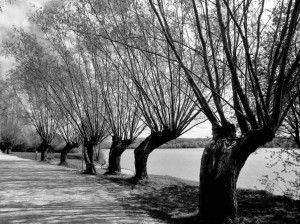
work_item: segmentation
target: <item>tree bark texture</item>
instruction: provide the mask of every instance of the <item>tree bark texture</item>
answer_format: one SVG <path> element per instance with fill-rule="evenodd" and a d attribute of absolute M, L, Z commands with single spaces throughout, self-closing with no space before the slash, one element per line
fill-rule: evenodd
<path fill-rule="evenodd" d="M 85 141 L 84 146 L 84 157 L 86 165 L 86 169 L 85 173 L 88 174 L 92 174 L 90 175 L 96 174 L 96 171 L 94 163 L 94 145 L 93 143 L 89 141 Z"/>
<path fill-rule="evenodd" d="M 154 149 L 158 147 L 171 140 L 175 139 L 180 135 L 175 132 L 171 132 L 173 131 L 165 130 L 167 131 L 157 132 L 153 132 L 142 142 L 140 144 L 134 151 L 135 161 L 135 178 L 138 180 L 144 179 L 148 178 L 147 167 L 147 161 L 150 154 Z"/>
<path fill-rule="evenodd" d="M 254 130 L 239 138 L 235 138 L 235 131 L 232 129 L 214 131 L 212 141 L 204 150 L 201 161 L 200 176 L 199 199 L 199 223 L 212 224 L 221 224 L 230 222 L 235 220 L 237 212 L 236 185 L 239 174 L 247 159 L 251 153 L 255 152 L 258 147 L 270 141 L 274 138 L 274 134 L 272 131 L 265 129 Z"/>
<path fill-rule="evenodd" d="M 60 163 L 57 165 L 61 165 L 68 166 L 67 157 L 68 153 L 72 150 L 71 149 L 75 148 L 79 146 L 79 144 L 73 144 L 69 142 L 68 141 L 63 149 L 62 149 L 60 157 Z"/>
<path fill-rule="evenodd" d="M 121 156 L 123 153 L 132 142 L 133 141 L 127 140 L 122 140 L 122 138 L 117 136 L 113 136 L 112 141 L 112 143 L 109 154 L 109 162 L 108 171 L 104 174 L 119 174 L 121 171 L 121 167 L 120 163 L 121 159 Z"/>
<path fill-rule="evenodd" d="M 43 141 L 40 146 L 39 149 L 40 147 L 41 153 L 41 161 L 46 161 L 47 157 L 47 155 L 49 144 L 45 141 Z"/>
<path fill-rule="evenodd" d="M 66 145 L 62 150 L 61 153 L 60 157 L 60 161 L 59 165 L 63 165 L 68 166 L 67 158 L 67 154 L 68 154 L 69 150 Z"/>

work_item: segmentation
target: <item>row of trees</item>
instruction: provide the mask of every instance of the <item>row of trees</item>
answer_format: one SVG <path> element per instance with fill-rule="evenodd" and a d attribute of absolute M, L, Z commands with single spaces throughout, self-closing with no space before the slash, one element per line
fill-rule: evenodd
<path fill-rule="evenodd" d="M 189 129 L 190 124 L 199 113 L 192 90 L 179 74 L 181 69 L 170 60 L 167 54 L 165 59 L 158 56 L 146 55 L 142 52 L 114 42 L 107 39 L 96 39 L 86 32 L 74 30 L 74 27 L 81 23 L 94 30 L 101 23 L 90 20 L 93 14 L 86 16 L 86 20 L 79 18 L 79 14 L 72 9 L 74 3 L 68 3 L 58 10 L 56 5 L 47 8 L 31 18 L 39 31 L 39 36 L 27 33 L 22 30 L 15 30 L 10 35 L 10 40 L 3 44 L 6 54 L 13 56 L 16 60 L 16 67 L 9 72 L 14 87 L 21 99 L 42 141 L 41 145 L 42 155 L 41 160 L 45 160 L 47 150 L 57 131 L 66 139 L 66 147 L 63 151 L 62 159 L 72 147 L 78 146 L 80 139 L 85 147 L 84 156 L 86 164 L 86 172 L 91 174 L 95 172 L 94 161 L 94 146 L 100 143 L 111 133 L 113 142 L 110 150 L 108 174 L 120 172 L 120 156 L 124 151 L 147 126 L 152 133 L 135 149 L 136 179 L 147 178 L 147 158 L 154 149 L 168 141 L 176 138 Z M 77 8 L 85 6 L 76 3 Z M 66 162 L 64 158 L 60 163 Z"/>
<path fill-rule="evenodd" d="M 14 56 L 16 60 L 16 67 L 11 72 L 11 79 L 46 148 L 57 131 L 64 134 L 67 145 L 78 145 L 80 139 L 85 147 L 84 153 L 87 173 L 94 173 L 94 146 L 102 141 L 110 134 L 113 140 L 110 153 L 108 174 L 120 171 L 120 157 L 124 151 L 147 126 L 151 133 L 135 150 L 135 178 L 140 179 L 147 177 L 146 165 L 149 154 L 157 147 L 180 136 L 195 124 L 208 120 L 212 126 L 212 142 L 205 148 L 201 161 L 199 196 L 199 213 L 198 220 L 207 223 L 224 223 L 235 219 L 237 210 L 236 193 L 236 185 L 239 174 L 248 157 L 259 147 L 272 140 L 283 123 L 292 127 L 300 123 L 289 122 L 290 117 L 298 114 L 300 54 L 298 40 L 300 1 L 275 1 L 269 4 L 264 1 L 221 0 L 209 1 L 154 0 L 144 1 L 108 1 L 83 0 L 77 1 L 52 2 L 30 19 L 36 25 L 37 35 L 29 34 L 21 30 L 15 30 L 4 46 L 6 54 Z M 300 133 L 294 132 L 296 140 Z"/>
<path fill-rule="evenodd" d="M 26 122 L 26 115 L 25 115 L 21 105 L 18 102 L 18 100 L 12 88 L 9 87 L 5 81 L 0 81 L 0 97 L 1 95 L 0 106 L 0 146 L 2 151 L 6 151 L 7 154 L 9 154 L 13 146 L 24 144 L 24 140 L 23 127 L 29 122 Z"/>

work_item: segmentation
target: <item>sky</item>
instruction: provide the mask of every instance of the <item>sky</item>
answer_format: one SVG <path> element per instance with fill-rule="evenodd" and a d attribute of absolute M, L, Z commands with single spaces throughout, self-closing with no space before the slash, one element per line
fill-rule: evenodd
<path fill-rule="evenodd" d="M 32 13 L 34 13 L 34 7 L 38 8 L 43 6 L 48 0 L 0 0 L 0 4 L 2 8 L 2 12 L 0 12 L 0 43 L 7 38 L 7 33 L 14 27 L 18 28 L 22 28 L 26 31 L 30 31 L 35 28 L 29 23 L 28 16 Z M 180 137 L 191 138 L 203 138 L 211 136 L 211 126 L 208 121 L 200 125 L 202 126 L 197 126 L 192 129 Z M 4 77 L 5 72 L 9 70 L 13 65 L 13 59 L 6 58 L 0 55 L 1 76 Z M 145 131 L 140 137 L 146 137 L 149 133 L 149 131 Z"/>
<path fill-rule="evenodd" d="M 196 126 L 187 132 L 183 135 L 180 137 L 185 138 L 202 138 L 211 137 L 212 135 L 212 130 L 211 125 L 208 121 L 200 125 Z"/>
<path fill-rule="evenodd" d="M 29 31 L 34 28 L 27 19 L 30 14 L 34 12 L 34 7 L 42 7 L 44 3 L 49 0 L 0 0 L 0 5 L 2 9 L 0 13 L 0 42 L 4 41 L 7 37 L 7 33 L 14 27 L 18 28 L 22 28 L 27 31 Z M 12 59 L 8 59 L 1 55 L 0 54 L 1 75 L 2 77 L 9 68 L 10 68 L 12 63 Z"/>
<path fill-rule="evenodd" d="M 212 132 L 211 128 L 211 124 L 207 121 L 200 125 L 194 127 L 190 130 L 184 134 L 179 137 L 182 138 L 203 138 L 210 137 L 212 136 L 211 132 Z M 150 131 L 146 129 L 139 137 L 145 138 L 146 137 L 150 134 Z"/>

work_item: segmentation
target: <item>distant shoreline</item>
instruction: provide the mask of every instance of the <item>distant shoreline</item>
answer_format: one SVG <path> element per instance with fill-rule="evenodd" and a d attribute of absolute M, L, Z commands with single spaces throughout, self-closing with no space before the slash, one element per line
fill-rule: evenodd
<path fill-rule="evenodd" d="M 176 139 L 171 141 L 157 148 L 174 149 L 195 148 L 205 148 L 209 143 L 211 139 L 212 138 L 178 138 Z M 264 148 L 284 148 L 287 144 L 292 145 L 292 140 L 285 138 L 281 137 L 277 137 L 273 139 L 273 141 L 268 143 L 261 147 Z M 131 144 L 128 148 L 135 148 L 145 139 L 143 138 L 140 138 L 136 139 L 135 143 Z M 104 142 L 99 146 L 102 148 L 110 148 L 111 142 Z"/>
<path fill-rule="evenodd" d="M 162 149 L 185 149 L 204 148 L 210 143 L 211 139 L 212 138 L 178 138 L 176 139 L 171 141 L 157 148 Z M 281 137 L 277 137 L 272 140 L 273 141 L 262 146 L 260 147 L 263 148 L 283 148 L 287 145 L 293 146 L 293 141 L 290 139 Z M 37 146 L 16 145 L 13 149 L 12 151 L 15 152 L 19 151 L 24 152 L 35 152 Z M 65 143 L 63 139 L 58 139 L 60 140 L 57 140 L 51 145 L 52 149 L 56 152 L 60 152 L 63 147 L 64 147 Z M 145 138 L 137 138 L 134 143 L 129 146 L 128 149 L 133 149 L 137 147 Z M 105 149 L 110 149 L 111 145 L 111 141 L 104 141 L 104 142 L 100 144 L 100 148 Z M 71 151 L 77 153 L 81 151 L 81 145 L 80 147 L 74 149 Z"/>

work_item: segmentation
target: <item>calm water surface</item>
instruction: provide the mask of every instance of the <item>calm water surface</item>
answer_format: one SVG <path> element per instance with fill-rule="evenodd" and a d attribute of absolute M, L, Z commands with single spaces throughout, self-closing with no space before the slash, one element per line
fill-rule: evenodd
<path fill-rule="evenodd" d="M 203 148 L 197 148 L 193 149 L 156 149 L 150 154 L 148 162 L 148 173 L 150 174 L 167 175 L 184 179 L 196 181 L 199 181 L 199 174 L 201 157 L 203 152 Z M 278 164 L 271 168 L 266 167 L 270 158 L 271 152 L 280 149 L 270 149 L 262 148 L 257 151 L 257 153 L 251 155 L 244 166 L 239 177 L 237 185 L 240 188 L 265 189 L 265 185 L 262 185 L 259 179 L 266 175 L 271 175 L 272 177 L 274 171 L 280 172 L 283 168 L 281 164 Z M 128 169 L 134 171 L 134 151 L 131 149 L 127 149 L 122 156 L 121 163 L 122 168 Z M 288 179 L 294 178 L 288 173 L 281 174 Z M 107 150 L 105 154 L 109 154 Z M 280 193 L 279 191 L 274 193 Z"/>

